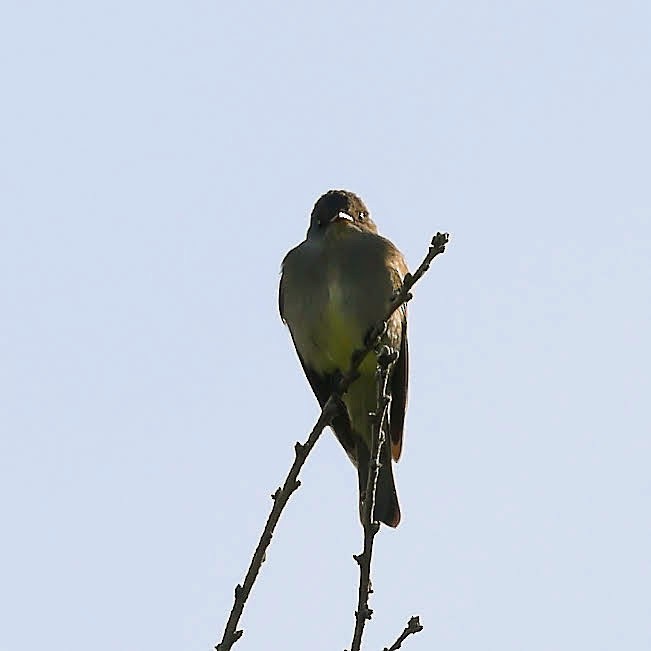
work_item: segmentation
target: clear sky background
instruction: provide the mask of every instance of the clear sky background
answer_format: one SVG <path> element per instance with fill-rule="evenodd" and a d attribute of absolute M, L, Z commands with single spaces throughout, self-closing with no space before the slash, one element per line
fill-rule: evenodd
<path fill-rule="evenodd" d="M 319 412 L 276 309 L 279 264 L 286 251 L 303 239 L 312 205 L 321 192 L 343 186 L 364 197 L 382 233 L 394 240 L 415 268 L 436 230 L 450 231 L 452 244 L 418 286 L 410 308 L 411 388 L 404 455 L 396 470 L 404 523 L 377 538 L 368 650 L 392 643 L 411 614 L 419 614 L 426 630 L 404 644 L 406 649 L 526 651 L 651 649 L 651 4 L 640 2 L 197 2 L 5 0 L 0 14 L 0 651 L 209 650 L 219 637 L 276 488 Z M 351 555 L 361 550 L 354 469 L 328 431 L 307 463 L 301 488 L 287 508 L 243 619 L 245 634 L 237 649 L 334 650 L 350 646 L 358 574 Z"/>

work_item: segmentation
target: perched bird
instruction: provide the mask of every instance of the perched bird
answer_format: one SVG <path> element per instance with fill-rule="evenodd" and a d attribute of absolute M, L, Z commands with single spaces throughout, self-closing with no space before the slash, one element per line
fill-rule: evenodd
<path fill-rule="evenodd" d="M 279 294 L 280 315 L 289 328 L 302 367 L 321 406 L 326 403 L 339 376 L 348 369 L 352 352 L 362 346 L 369 329 L 384 317 L 389 302 L 408 270 L 403 255 L 390 241 L 379 235 L 366 206 L 358 196 L 349 191 L 331 190 L 319 198 L 314 206 L 305 241 L 289 252 L 283 260 Z M 388 382 L 391 399 L 385 445 L 381 451 L 374 518 L 396 528 L 401 518 L 392 469 L 392 460 L 397 461 L 401 454 L 408 385 L 408 355 L 406 305 L 402 305 L 388 321 L 384 342 L 399 353 Z M 371 352 L 359 368 L 360 376 L 343 396 L 344 410 L 333 419 L 332 426 L 337 438 L 358 470 L 360 498 L 360 513 L 367 481 L 372 440 L 372 414 L 377 408 L 376 356 Z"/>

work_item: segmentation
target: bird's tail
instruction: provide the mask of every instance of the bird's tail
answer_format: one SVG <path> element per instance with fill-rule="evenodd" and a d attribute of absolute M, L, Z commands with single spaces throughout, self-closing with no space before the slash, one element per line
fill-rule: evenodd
<path fill-rule="evenodd" d="M 374 509 L 374 520 L 382 522 L 389 526 L 394 528 L 398 526 L 401 516 L 392 468 L 392 461 L 388 446 L 384 444 L 380 455 L 381 465 L 378 475 Z M 360 500 L 360 518 L 363 518 L 363 501 L 367 483 L 370 456 L 368 448 L 364 442 L 359 439 L 357 447 L 357 459 Z"/>

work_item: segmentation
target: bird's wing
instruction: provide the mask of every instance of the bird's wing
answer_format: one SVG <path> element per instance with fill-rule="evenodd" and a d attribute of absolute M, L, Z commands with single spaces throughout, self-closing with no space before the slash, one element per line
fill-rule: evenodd
<path fill-rule="evenodd" d="M 407 405 L 409 361 L 408 356 L 407 323 L 406 310 L 402 324 L 402 331 L 399 355 L 393 370 L 391 380 L 391 394 L 392 398 L 390 410 L 390 433 L 392 458 L 397 462 L 400 457 L 402 449 L 405 414 Z"/>
<path fill-rule="evenodd" d="M 389 419 L 389 433 L 391 445 L 391 455 L 394 461 L 398 461 L 401 455 L 407 402 L 409 361 L 407 331 L 407 307 L 404 303 L 392 316 L 392 320 L 395 325 L 393 330 L 395 338 L 391 345 L 399 349 L 399 355 L 394 365 L 390 381 L 391 394 L 392 398 Z M 408 267 L 403 256 L 395 246 L 387 240 L 389 254 L 388 259 L 392 272 L 392 282 L 395 291 L 401 287 L 405 276 L 408 272 Z"/>

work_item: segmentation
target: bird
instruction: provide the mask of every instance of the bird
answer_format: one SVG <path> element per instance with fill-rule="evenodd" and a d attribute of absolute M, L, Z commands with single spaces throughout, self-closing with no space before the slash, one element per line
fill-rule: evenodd
<path fill-rule="evenodd" d="M 321 407 L 325 405 L 339 379 L 348 369 L 353 351 L 362 347 L 371 328 L 385 318 L 390 301 L 401 286 L 408 269 L 404 256 L 391 241 L 380 235 L 367 207 L 359 196 L 349 190 L 329 190 L 314 203 L 305 240 L 287 253 L 282 262 L 279 292 L 279 310 L 282 321 L 287 325 L 302 368 Z M 389 318 L 381 341 L 399 354 L 391 369 L 388 384 L 390 399 L 384 444 L 381 450 L 373 519 L 394 528 L 398 526 L 401 516 L 392 465 L 399 460 L 402 452 L 408 384 L 407 307 L 404 303 Z M 376 353 L 372 350 L 359 367 L 359 376 L 342 397 L 339 411 L 331 423 L 331 429 L 358 471 L 360 518 L 363 518 L 363 504 L 369 469 L 373 427 L 373 413 L 377 408 Z"/>

